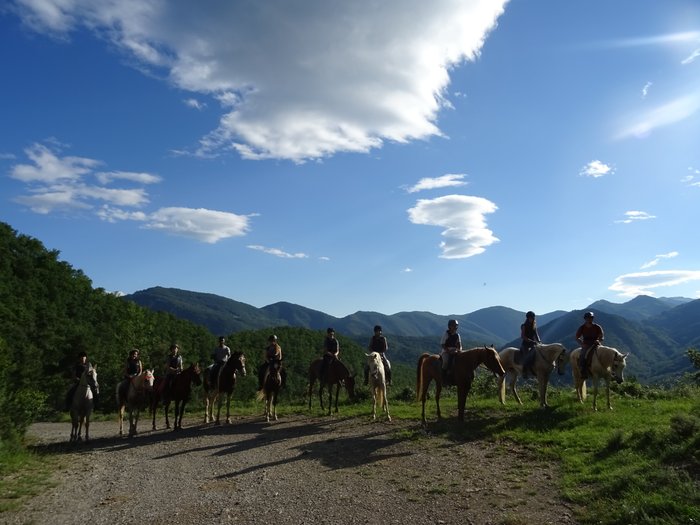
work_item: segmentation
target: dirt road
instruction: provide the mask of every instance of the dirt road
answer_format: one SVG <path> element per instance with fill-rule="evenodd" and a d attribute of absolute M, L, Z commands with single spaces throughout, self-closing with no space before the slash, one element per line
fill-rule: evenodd
<path fill-rule="evenodd" d="M 146 430 L 150 425 L 142 425 L 140 434 L 131 439 L 117 437 L 117 422 L 92 422 L 90 444 L 67 445 L 70 424 L 42 423 L 33 425 L 29 433 L 39 441 L 36 448 L 65 456 L 67 468 L 55 473 L 56 487 L 26 503 L 21 511 L 0 515 L 0 523 L 49 525 L 81 523 L 90 525 L 223 523 L 356 524 L 575 524 L 571 510 L 558 499 L 558 474 L 553 465 L 537 460 L 512 445 L 481 440 L 461 442 L 422 429 L 417 421 L 372 422 L 365 418 L 328 418 L 292 415 L 268 424 L 260 418 L 241 418 L 226 426 L 201 425 L 199 421 L 186 421 L 184 431 Z"/>

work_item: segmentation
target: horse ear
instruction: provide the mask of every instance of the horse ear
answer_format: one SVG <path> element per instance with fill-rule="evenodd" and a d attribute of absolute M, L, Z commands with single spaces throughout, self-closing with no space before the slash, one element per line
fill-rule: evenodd
<path fill-rule="evenodd" d="M 623 358 L 625 358 L 630 355 L 630 352 L 626 353 L 624 353 L 623 356 Z"/>

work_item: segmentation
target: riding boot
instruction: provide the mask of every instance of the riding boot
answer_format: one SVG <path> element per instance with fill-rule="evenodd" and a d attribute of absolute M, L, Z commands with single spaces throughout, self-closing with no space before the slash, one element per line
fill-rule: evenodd
<path fill-rule="evenodd" d="M 582 379 L 585 380 L 588 378 L 588 373 L 586 357 L 586 351 L 582 349 L 581 351 L 579 364 L 580 374 Z"/>
<path fill-rule="evenodd" d="M 287 387 L 286 386 L 286 378 L 287 374 L 286 373 L 286 369 L 282 368 L 280 370 L 281 383 L 280 387 L 283 388 Z"/>
<path fill-rule="evenodd" d="M 386 368 L 386 383 L 389 387 L 392 383 L 392 375 L 391 368 Z"/>

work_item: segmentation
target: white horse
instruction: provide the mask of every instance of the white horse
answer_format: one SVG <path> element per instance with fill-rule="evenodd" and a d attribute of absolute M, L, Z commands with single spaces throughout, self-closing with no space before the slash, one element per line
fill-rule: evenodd
<path fill-rule="evenodd" d="M 624 381 L 623 372 L 626 365 L 626 358 L 630 353 L 621 354 L 617 349 L 601 345 L 598 345 L 593 352 L 592 360 L 589 374 L 592 378 L 594 390 L 593 397 L 593 409 L 597 411 L 597 399 L 599 383 L 601 378 L 605 381 L 606 387 L 607 404 L 608 409 L 612 410 L 610 399 L 610 380 L 613 379 L 619 384 Z M 579 358 L 581 351 L 580 347 L 571 352 L 570 359 L 577 396 L 579 401 L 583 403 L 587 396 L 585 379 L 581 375 Z"/>
<path fill-rule="evenodd" d="M 384 366 L 380 354 L 376 352 L 372 352 L 366 355 L 368 359 L 370 389 L 372 393 L 373 397 L 372 420 L 376 419 L 376 411 L 378 403 L 385 413 L 388 421 L 392 421 L 389 413 L 385 372 Z"/>
<path fill-rule="evenodd" d="M 559 375 L 563 375 L 566 362 L 566 349 L 561 343 L 552 343 L 550 344 L 539 344 L 534 347 L 535 357 L 533 367 L 537 380 L 539 389 L 539 401 L 542 408 L 548 407 L 547 398 L 547 387 L 552 370 L 557 369 Z M 506 373 L 510 378 L 509 387 L 518 403 L 522 405 L 522 401 L 516 389 L 516 383 L 519 376 L 523 374 L 523 365 L 515 363 L 515 357 L 520 351 L 517 347 L 508 347 L 498 353 Z M 502 375 L 499 379 L 499 392 L 506 377 Z"/>
<path fill-rule="evenodd" d="M 154 373 L 153 369 L 146 369 L 129 381 L 122 381 L 117 386 L 116 392 L 117 404 L 119 412 L 119 436 L 123 435 L 123 422 L 125 409 L 129 411 L 129 437 L 134 436 L 137 432 L 137 426 L 141 408 L 146 409 L 148 405 L 148 395 L 153 391 L 154 377 Z"/>
<path fill-rule="evenodd" d="M 85 426 L 85 442 L 89 441 L 89 431 L 90 417 L 94 407 L 93 388 L 96 394 L 99 393 L 99 385 L 97 381 L 97 375 L 96 366 L 89 365 L 82 375 L 74 393 L 70 410 L 72 425 L 70 437 L 70 442 L 81 441 L 82 426 Z"/>

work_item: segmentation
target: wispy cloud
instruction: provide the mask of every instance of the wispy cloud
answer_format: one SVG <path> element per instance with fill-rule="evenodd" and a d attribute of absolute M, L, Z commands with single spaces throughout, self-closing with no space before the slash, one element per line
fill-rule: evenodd
<path fill-rule="evenodd" d="M 678 256 L 680 254 L 676 251 L 673 251 L 666 254 L 662 254 L 656 255 L 654 259 L 643 264 L 639 269 L 645 269 L 656 266 L 661 260 L 673 258 Z"/>
<path fill-rule="evenodd" d="M 681 64 L 686 65 L 691 63 L 694 62 L 697 57 L 700 56 L 700 47 L 699 49 L 695 49 L 690 55 L 683 60 L 682 59 Z"/>
<path fill-rule="evenodd" d="M 35 144 L 24 150 L 29 162 L 16 164 L 10 168 L 9 176 L 25 183 L 26 194 L 15 197 L 14 201 L 27 207 L 35 213 L 46 214 L 57 212 L 91 212 L 101 220 L 112 222 L 127 220 L 141 222 L 143 228 L 152 229 L 209 243 L 215 243 L 222 239 L 244 235 L 250 230 L 250 216 L 212 210 L 181 207 L 164 207 L 150 213 L 141 209 L 151 202 L 144 185 L 162 182 L 161 176 L 143 172 L 118 171 L 94 171 L 104 163 L 91 158 L 61 155 L 45 145 Z M 113 183 L 128 183 L 131 187 L 112 187 Z"/>
<path fill-rule="evenodd" d="M 464 174 L 446 174 L 442 176 L 433 178 L 422 178 L 414 185 L 405 189 L 409 193 L 413 193 L 425 190 L 435 189 L 449 187 L 463 186 L 467 184 L 463 179 L 467 176 Z"/>
<path fill-rule="evenodd" d="M 640 114 L 636 113 L 625 119 L 626 121 L 621 127 L 614 138 L 623 139 L 631 137 L 640 138 L 646 137 L 653 131 L 658 128 L 674 124 L 682 121 L 694 115 L 700 108 L 700 95 L 696 94 L 692 94 L 677 98 L 667 103 Z"/>
<path fill-rule="evenodd" d="M 402 270 L 402 273 L 409 273 L 413 272 L 412 268 L 408 267 L 407 267 Z"/>
<path fill-rule="evenodd" d="M 440 243 L 441 253 L 440 257 L 450 259 L 467 258 L 484 252 L 487 247 L 499 241 L 487 227 L 485 215 L 496 211 L 497 207 L 493 202 L 480 197 L 460 195 L 449 195 L 438 198 L 418 200 L 415 206 L 408 210 L 409 219 L 412 223 L 443 227 L 442 235 L 445 240 Z"/>
<path fill-rule="evenodd" d="M 698 177 L 700 174 L 700 170 L 692 167 L 688 167 L 689 174 L 681 179 L 681 182 L 686 184 L 692 187 L 700 187 L 700 177 Z"/>
<path fill-rule="evenodd" d="M 666 34 L 627 38 L 603 41 L 599 43 L 599 47 L 611 48 L 618 47 L 641 47 L 685 43 L 693 43 L 700 42 L 700 31 L 689 31 L 685 32 L 667 33 Z"/>
<path fill-rule="evenodd" d="M 642 98 L 646 98 L 648 94 L 650 89 L 653 84 L 652 82 L 647 82 L 642 89 Z"/>
<path fill-rule="evenodd" d="M 616 220 L 615 223 L 621 223 L 628 224 L 634 222 L 652 219 L 656 218 L 655 216 L 643 211 L 636 211 L 632 210 L 634 211 L 629 211 L 625 212 L 625 219 Z"/>
<path fill-rule="evenodd" d="M 207 107 L 206 103 L 201 102 L 198 100 L 193 98 L 189 98 L 184 100 L 185 105 L 192 108 L 200 111 L 206 108 Z"/>
<path fill-rule="evenodd" d="M 280 249 L 267 247 L 259 245 L 248 245 L 247 247 L 250 249 L 259 251 L 281 258 L 292 258 L 297 259 L 304 258 L 308 258 L 308 255 L 304 253 L 291 253 L 284 251 Z"/>
<path fill-rule="evenodd" d="M 700 271 L 696 270 L 669 270 L 667 271 L 656 271 L 632 273 L 619 276 L 609 288 L 610 291 L 618 292 L 620 296 L 627 297 L 633 297 L 639 295 L 655 295 L 653 290 L 657 288 L 676 286 L 690 282 L 700 280 Z"/>
<path fill-rule="evenodd" d="M 595 178 L 602 177 L 606 175 L 614 173 L 614 168 L 598 160 L 593 160 L 587 164 L 580 170 L 579 175 L 584 176 Z"/>
<path fill-rule="evenodd" d="M 279 0 L 268 2 L 179 2 L 116 0 L 46 0 L 21 2 L 18 11 L 27 26 L 43 33 L 51 32 L 69 40 L 71 32 L 84 28 L 98 33 L 138 62 L 140 68 L 166 69 L 167 76 L 178 88 L 222 101 L 223 113 L 218 127 L 204 137 L 195 153 L 207 156 L 234 149 L 248 159 L 281 158 L 297 162 L 330 156 L 337 152 L 366 152 L 382 146 L 385 141 L 404 142 L 442 135 L 437 125 L 438 112 L 450 104 L 444 96 L 450 83 L 450 70 L 463 62 L 476 59 L 508 0 L 433 0 L 406 0 L 397 11 L 396 4 L 369 0 L 334 3 L 332 10 L 325 0 L 309 0 L 301 4 Z"/>

